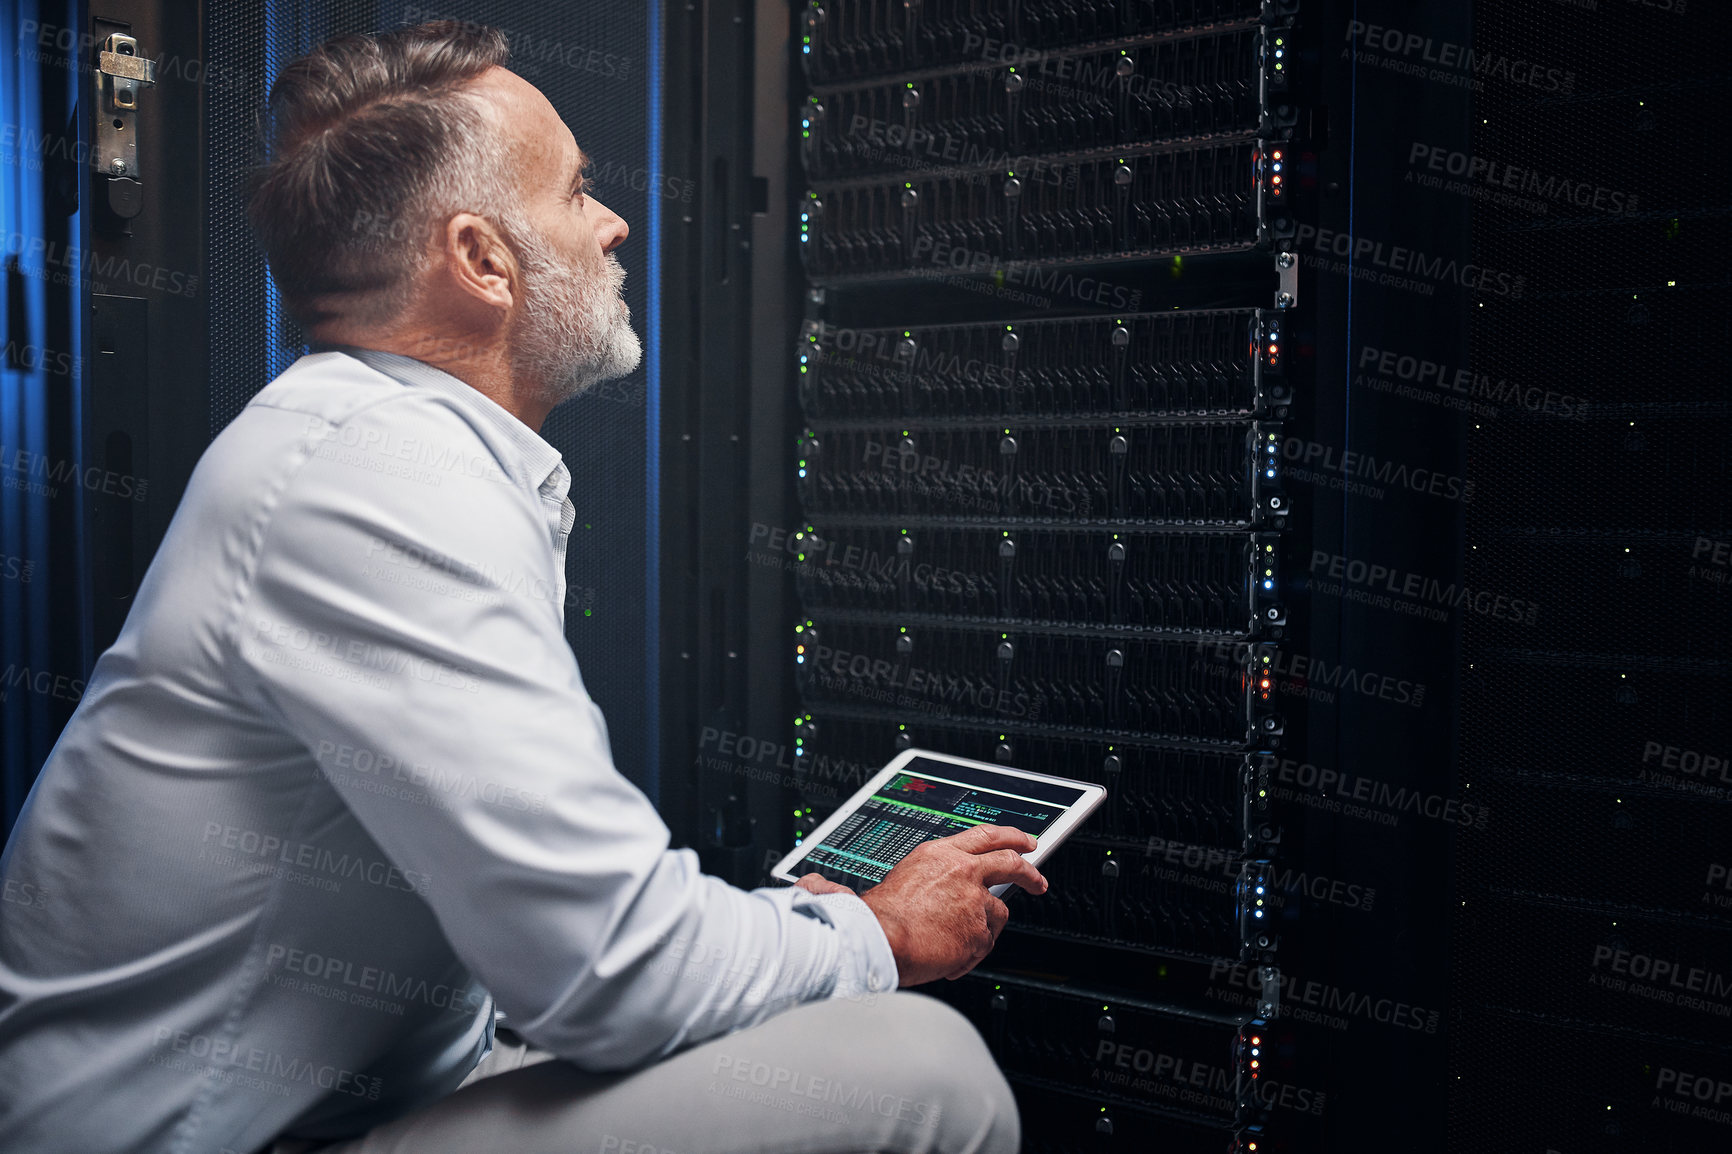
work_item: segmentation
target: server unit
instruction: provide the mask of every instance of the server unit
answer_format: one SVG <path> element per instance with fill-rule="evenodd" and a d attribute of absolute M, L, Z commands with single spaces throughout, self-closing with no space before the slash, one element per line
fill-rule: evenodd
<path fill-rule="evenodd" d="M 796 150 L 802 171 L 791 226 L 807 285 L 789 367 L 802 414 L 791 464 L 804 521 L 791 536 L 799 610 L 788 651 L 803 704 L 793 734 L 797 838 L 899 749 L 929 748 L 1103 783 L 1108 804 L 1048 862 L 1049 894 L 1012 900 L 1013 920 L 987 969 L 941 991 L 980 1027 L 1022 1100 L 1028 1149 L 1283 1149 L 1297 1127 L 1270 1112 L 1292 1054 L 1275 1032 L 1281 983 L 1277 885 L 1281 842 L 1267 776 L 1288 729 L 1272 684 L 1290 626 L 1281 590 L 1289 501 L 1282 434 L 1298 403 L 1286 346 L 1298 299 L 1292 211 L 1295 5 L 1224 0 L 1214 3 L 908 5 L 878 0 L 816 0 L 797 12 Z M 1208 300 L 1167 287 L 1185 270 L 1215 274 Z M 1223 972 L 1239 976 L 1239 1000 L 1220 999 Z"/>

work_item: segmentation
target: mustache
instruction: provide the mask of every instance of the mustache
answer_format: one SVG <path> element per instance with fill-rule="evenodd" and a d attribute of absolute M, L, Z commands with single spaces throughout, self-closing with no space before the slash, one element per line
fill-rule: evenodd
<path fill-rule="evenodd" d="M 621 291 L 626 273 L 616 254 L 610 253 L 604 255 L 604 276 L 609 289 L 616 292 Z"/>

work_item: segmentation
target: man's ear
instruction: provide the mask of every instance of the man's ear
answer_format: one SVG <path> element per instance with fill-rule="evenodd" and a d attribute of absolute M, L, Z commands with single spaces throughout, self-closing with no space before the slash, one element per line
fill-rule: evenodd
<path fill-rule="evenodd" d="M 487 219 L 471 213 L 457 213 L 447 221 L 444 239 L 444 263 L 455 287 L 479 302 L 507 311 L 514 303 L 520 283 L 520 272 L 515 257 L 501 235 Z"/>

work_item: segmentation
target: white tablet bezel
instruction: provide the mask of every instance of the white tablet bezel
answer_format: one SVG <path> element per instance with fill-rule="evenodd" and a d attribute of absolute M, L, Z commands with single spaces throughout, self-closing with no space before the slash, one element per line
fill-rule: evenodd
<path fill-rule="evenodd" d="M 826 837 L 844 822 L 889 779 L 917 758 L 968 767 L 1010 778 L 1020 778 L 1059 785 L 1083 791 L 1083 796 L 1067 806 L 1046 832 L 1038 837 L 1036 849 L 1022 856 L 1037 868 L 1085 820 L 1103 803 L 1107 795 L 1106 787 L 1094 783 L 1054 776 L 912 747 L 900 753 L 880 770 L 773 868 L 770 877 L 790 883 L 798 879 L 791 871 L 810 851 L 812 845 Z M 1001 896 L 1012 887 L 1012 882 L 990 887 L 992 893 Z"/>

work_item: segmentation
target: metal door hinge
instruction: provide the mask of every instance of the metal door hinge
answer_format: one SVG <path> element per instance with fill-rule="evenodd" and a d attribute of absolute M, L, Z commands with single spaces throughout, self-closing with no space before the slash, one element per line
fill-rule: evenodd
<path fill-rule="evenodd" d="M 129 34 L 113 33 L 102 42 L 94 75 L 96 87 L 95 148 L 92 153 L 93 163 L 106 188 L 106 205 L 112 213 L 124 221 L 136 217 L 142 206 L 142 182 L 138 159 L 136 114 L 139 91 L 156 83 L 156 62 L 140 52 L 136 39 Z"/>

